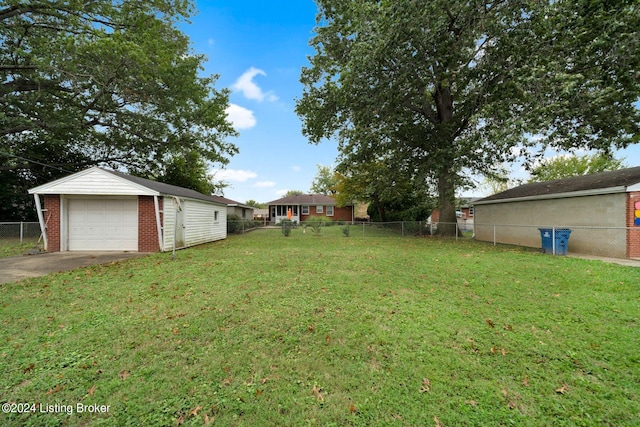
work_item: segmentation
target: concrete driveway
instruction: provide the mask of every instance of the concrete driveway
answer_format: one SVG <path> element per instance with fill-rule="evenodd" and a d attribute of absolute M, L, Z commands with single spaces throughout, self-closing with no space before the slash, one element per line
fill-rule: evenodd
<path fill-rule="evenodd" d="M 17 281 L 28 278 L 43 276 L 51 273 L 71 270 L 82 267 L 101 264 L 149 255 L 149 253 L 104 251 L 106 252 L 64 252 L 46 253 L 34 255 L 26 255 L 4 258 L 0 258 L 0 283 L 4 283 Z"/>

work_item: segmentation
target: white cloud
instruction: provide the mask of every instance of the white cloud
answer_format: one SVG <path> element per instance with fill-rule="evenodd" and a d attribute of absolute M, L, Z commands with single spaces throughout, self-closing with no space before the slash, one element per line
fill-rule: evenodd
<path fill-rule="evenodd" d="M 263 70 L 253 67 L 252 67 L 241 75 L 232 86 L 232 89 L 241 91 L 246 98 L 261 102 L 266 98 L 269 102 L 274 102 L 278 100 L 278 98 L 272 91 L 264 92 L 252 79 L 258 75 L 266 76 L 266 74 Z"/>
<path fill-rule="evenodd" d="M 225 111 L 227 115 L 228 119 L 236 130 L 241 129 L 248 129 L 254 127 L 256 124 L 256 120 L 254 116 L 253 111 L 235 104 L 230 104 Z"/>
<path fill-rule="evenodd" d="M 244 182 L 250 179 L 258 177 L 255 172 L 242 170 L 226 169 L 216 169 L 211 172 L 211 174 L 216 180 L 229 181 L 235 181 Z"/>
<path fill-rule="evenodd" d="M 275 194 L 282 197 L 286 195 L 289 190 L 287 189 L 282 189 L 284 190 L 279 190 L 275 191 Z"/>
<path fill-rule="evenodd" d="M 252 186 L 262 188 L 274 187 L 276 184 L 275 182 L 271 181 L 258 181 L 260 182 L 257 182 Z"/>
<path fill-rule="evenodd" d="M 295 165 L 291 167 L 291 170 L 295 172 L 299 172 L 301 171 L 301 167 L 296 165 Z"/>
<path fill-rule="evenodd" d="M 211 38 L 209 38 L 207 42 L 209 46 L 213 46 L 215 44 L 215 40 Z"/>

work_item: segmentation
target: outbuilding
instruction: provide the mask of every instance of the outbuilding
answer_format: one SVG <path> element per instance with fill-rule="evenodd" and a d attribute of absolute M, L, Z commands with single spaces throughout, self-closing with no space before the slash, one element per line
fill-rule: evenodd
<path fill-rule="evenodd" d="M 170 251 L 226 238 L 226 205 L 211 196 L 192 190 L 96 167 L 88 169 L 28 190 L 34 197 L 46 250 L 50 252 L 67 251 L 130 251 L 147 252 Z"/>
<path fill-rule="evenodd" d="M 474 236 L 479 240 L 535 247 L 541 247 L 541 236 L 538 228 L 567 228 L 572 229 L 568 243 L 568 251 L 573 253 L 621 258 L 640 258 L 640 167 L 625 169 L 544 182 L 525 184 L 474 202 Z"/>

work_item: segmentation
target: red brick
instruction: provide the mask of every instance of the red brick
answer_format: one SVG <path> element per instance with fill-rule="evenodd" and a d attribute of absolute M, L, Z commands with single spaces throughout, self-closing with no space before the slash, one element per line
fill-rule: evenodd
<path fill-rule="evenodd" d="M 627 200 L 627 256 L 630 258 L 640 258 L 640 226 L 635 225 L 635 204 L 640 201 L 640 192 L 629 192 Z"/>
<path fill-rule="evenodd" d="M 155 209 L 154 200 L 152 196 L 138 196 L 138 252 L 158 252 L 160 249 L 158 239 L 158 234 L 156 222 Z M 159 199 L 159 209 L 162 210 L 162 199 Z"/>
<path fill-rule="evenodd" d="M 44 218 L 46 226 L 47 238 L 47 246 L 46 250 L 49 252 L 59 252 L 61 239 L 60 230 L 61 219 L 60 204 L 60 195 L 44 195 Z"/>

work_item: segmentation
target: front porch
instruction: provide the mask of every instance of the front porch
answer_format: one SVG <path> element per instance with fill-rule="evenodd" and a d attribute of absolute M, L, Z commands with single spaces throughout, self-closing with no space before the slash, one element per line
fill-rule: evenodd
<path fill-rule="evenodd" d="M 279 224 L 283 220 L 289 219 L 289 213 L 291 216 L 291 221 L 298 223 L 300 223 L 300 205 L 277 205 L 270 207 L 270 223 L 275 224 Z"/>

